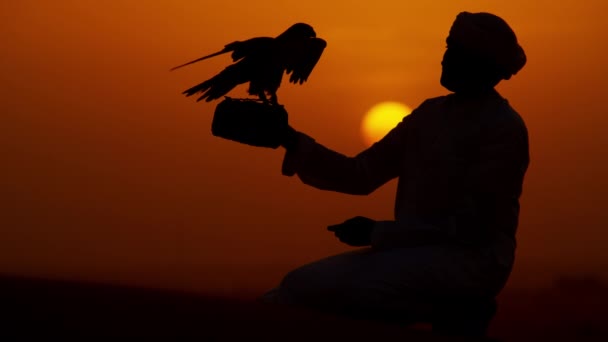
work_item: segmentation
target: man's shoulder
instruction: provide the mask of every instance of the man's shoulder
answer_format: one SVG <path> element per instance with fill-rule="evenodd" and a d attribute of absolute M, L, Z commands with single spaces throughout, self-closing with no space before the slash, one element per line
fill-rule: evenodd
<path fill-rule="evenodd" d="M 427 106 L 441 105 L 442 104 L 449 99 L 452 95 L 453 94 L 449 94 L 447 95 L 443 95 L 430 98 L 429 98 L 425 100 L 421 103 L 420 107 Z"/>
<path fill-rule="evenodd" d="M 527 128 L 525 122 L 523 118 L 516 109 L 514 109 L 507 99 L 502 98 L 493 109 L 495 113 L 494 117 L 498 124 L 508 124 L 513 126 L 517 126 L 523 129 Z"/>
<path fill-rule="evenodd" d="M 427 112 L 436 112 L 438 108 L 442 106 L 445 101 L 449 98 L 449 95 L 444 95 L 425 99 L 424 101 L 413 110 L 410 116 L 414 116 L 414 117 L 422 115 L 422 113 Z"/>
<path fill-rule="evenodd" d="M 500 100 L 496 101 L 491 105 L 485 108 L 488 112 L 482 114 L 482 126 L 486 136 L 487 136 L 492 140 L 499 139 L 511 139 L 516 136 L 518 140 L 527 142 L 528 138 L 528 130 L 524 120 L 517 110 L 513 108 L 507 99 L 501 97 Z"/>

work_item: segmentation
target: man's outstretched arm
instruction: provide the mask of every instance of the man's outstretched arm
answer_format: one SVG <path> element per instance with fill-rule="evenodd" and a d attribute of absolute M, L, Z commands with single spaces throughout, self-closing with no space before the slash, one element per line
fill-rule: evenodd
<path fill-rule="evenodd" d="M 367 195 L 390 180 L 398 176 L 400 164 L 403 159 L 403 145 L 404 137 L 408 128 L 409 115 L 382 139 L 354 157 L 349 157 L 329 149 L 318 143 L 307 135 L 291 129 L 287 132 L 283 145 L 286 149 L 282 170 L 283 174 L 290 176 L 296 174 L 304 183 L 320 189 L 358 195 Z"/>
<path fill-rule="evenodd" d="M 410 123 L 414 113 L 408 116 L 381 140 L 355 157 L 349 157 L 326 148 L 307 135 L 296 131 L 288 125 L 287 113 L 284 108 L 264 106 L 254 102 L 225 99 L 216 109 L 212 126 L 212 133 L 216 136 L 254 146 L 277 148 L 280 144 L 287 149 L 283 163 L 283 174 L 290 176 L 297 174 L 303 182 L 317 188 L 351 194 L 368 194 L 391 179 L 399 175 L 400 165 L 404 159 L 404 144 L 407 132 L 411 130 Z"/>

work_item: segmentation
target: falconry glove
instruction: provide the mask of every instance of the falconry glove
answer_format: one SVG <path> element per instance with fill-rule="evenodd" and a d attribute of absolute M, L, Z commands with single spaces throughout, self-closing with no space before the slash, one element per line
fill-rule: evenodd
<path fill-rule="evenodd" d="M 293 136 L 293 130 L 288 123 L 288 113 L 282 105 L 271 105 L 263 103 L 259 101 L 251 100 L 234 99 L 227 97 L 217 105 L 212 122 L 212 134 L 222 138 L 257 147 L 264 147 L 276 149 L 287 141 L 291 141 L 290 136 Z"/>

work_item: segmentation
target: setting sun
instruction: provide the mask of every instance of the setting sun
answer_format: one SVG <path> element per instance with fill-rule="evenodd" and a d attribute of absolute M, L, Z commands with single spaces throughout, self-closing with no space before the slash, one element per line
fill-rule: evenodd
<path fill-rule="evenodd" d="M 382 138 L 404 118 L 407 115 L 411 114 L 411 109 L 402 103 L 389 101 L 390 102 L 381 102 L 372 107 L 367 113 L 362 122 L 362 126 L 361 127 L 364 141 L 367 146 L 370 146 Z"/>

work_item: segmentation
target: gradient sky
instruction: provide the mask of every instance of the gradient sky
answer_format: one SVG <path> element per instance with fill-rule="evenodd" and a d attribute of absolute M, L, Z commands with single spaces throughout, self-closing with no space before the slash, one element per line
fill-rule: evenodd
<path fill-rule="evenodd" d="M 607 154 L 608 68 L 605 63 L 608 44 L 607 4 L 604 0 L 472 1 L 270 1 L 158 1 L 24 0 L 0 2 L 1 71 L 0 76 L 0 227 L 0 273 L 79 278 L 209 291 L 260 291 L 274 285 L 284 273 L 297 265 L 350 249 L 338 243 L 324 228 L 356 215 L 391 220 L 396 180 L 365 198 L 315 190 L 279 173 L 284 151 L 255 148 L 216 138 L 209 133 L 215 103 L 197 103 L 180 95 L 181 91 L 215 74 L 228 64 L 230 58 L 222 56 L 169 73 L 169 68 L 222 48 L 227 43 L 256 36 L 275 36 L 297 21 L 309 22 L 329 45 L 305 86 L 284 83 L 277 95 L 289 111 L 291 124 L 331 148 L 352 156 L 365 148 L 358 129 L 366 111 L 380 101 L 394 100 L 415 108 L 426 98 L 447 94 L 438 81 L 447 32 L 459 11 L 486 11 L 500 15 L 513 27 L 529 58 L 522 72 L 497 87 L 527 122 L 531 147 L 531 164 L 525 182 L 518 239 L 519 245 L 513 283 L 525 282 L 531 268 L 537 276 L 563 272 L 606 272 L 608 268 Z M 245 96 L 245 88 L 240 86 L 231 95 Z"/>

